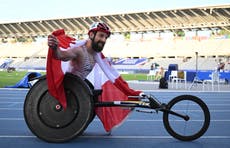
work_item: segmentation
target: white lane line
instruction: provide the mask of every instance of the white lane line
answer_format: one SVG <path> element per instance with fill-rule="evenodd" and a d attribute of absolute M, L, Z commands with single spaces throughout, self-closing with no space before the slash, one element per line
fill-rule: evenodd
<path fill-rule="evenodd" d="M 154 120 L 150 119 L 152 120 L 148 120 L 134 119 L 129 119 L 125 121 L 128 122 L 162 122 L 162 120 L 161 119 L 157 120 Z M 24 118 L 0 118 L 0 121 L 5 121 L 3 120 L 8 121 L 17 121 L 24 120 Z M 230 118 L 229 120 L 223 119 L 225 120 L 211 120 L 211 122 L 230 122 Z M 189 121 L 197 122 L 201 122 L 204 120 L 191 120 Z M 99 122 L 101 121 L 99 119 L 95 119 L 92 121 Z M 176 121 L 185 121 L 183 120 L 173 120 Z"/>
<path fill-rule="evenodd" d="M 12 90 L 16 91 L 14 90 L 19 91 L 25 91 L 25 92 L 29 90 L 29 88 L 22 88 L 24 89 L 20 88 L 0 88 L 1 92 L 3 90 Z"/>
<path fill-rule="evenodd" d="M 0 102 L 0 104 L 7 104 L 14 103 L 23 104 L 25 102 L 17 102 L 14 101 L 10 102 Z"/>
<path fill-rule="evenodd" d="M 17 135 L 0 135 L 0 138 L 35 138 L 37 136 L 31 136 Z"/>
<path fill-rule="evenodd" d="M 15 108 L 11 107 L 13 108 L 0 108 L 0 110 L 24 110 L 21 108 Z"/>
<path fill-rule="evenodd" d="M 219 106 L 230 106 L 230 102 L 229 104 L 212 104 L 206 103 L 208 107 L 209 106 L 216 106 L 214 107 Z"/>
<path fill-rule="evenodd" d="M 24 104 L 24 102 L 12 101 L 13 102 L 5 101 L 4 102 L 0 102 L 0 104 Z M 219 106 L 230 106 L 230 102 L 229 104 L 224 103 L 226 104 L 213 104 L 205 103 L 209 106 L 216 106 L 214 107 Z M 178 104 L 181 106 L 187 106 L 187 104 Z M 193 105 L 189 105 L 192 106 L 198 106 L 195 104 L 191 104 Z"/>
<path fill-rule="evenodd" d="M 15 98 L 9 98 L 11 97 L 7 98 L 6 97 L 2 98 L 0 96 L 0 100 L 4 100 L 2 99 L 7 100 L 24 100 L 24 98 L 19 98 L 21 97 Z"/>
<path fill-rule="evenodd" d="M 215 113 L 219 113 L 230 112 L 230 110 L 223 110 L 219 109 L 221 110 L 209 110 L 210 112 Z M 13 108 L 0 108 L 0 110 L 8 110 L 12 111 L 17 110 L 23 110 L 23 108 L 17 108 L 11 107 Z M 188 111 L 195 112 L 202 112 L 199 110 L 190 110 Z M 180 111 L 184 112 L 187 110 L 177 110 L 175 111 Z"/>
<path fill-rule="evenodd" d="M 93 135 L 89 136 L 85 135 L 77 137 L 80 138 L 85 138 L 100 139 L 100 138 L 103 139 L 171 139 L 174 137 L 170 136 L 109 136 Z M 18 135 L 0 135 L 0 138 L 36 138 L 36 136 L 30 135 L 32 136 Z M 198 139 L 230 139 L 230 136 L 203 136 Z"/>
<path fill-rule="evenodd" d="M 20 120 L 24 120 L 24 118 L 0 118 L 0 121 L 4 120 L 7 121 L 13 121 Z"/>
<path fill-rule="evenodd" d="M 98 135 L 93 136 L 89 136 L 85 135 L 86 136 L 80 136 L 80 138 L 100 138 L 115 139 L 171 139 L 174 137 L 170 136 L 96 136 Z M 203 136 L 201 137 L 199 138 L 201 139 L 230 139 L 230 136 Z"/>
<path fill-rule="evenodd" d="M 136 119 L 138 120 L 133 119 L 135 120 L 131 119 L 126 121 L 131 122 L 150 122 L 163 121 L 161 120 L 140 120 Z M 230 120 L 225 120 L 227 119 L 223 120 L 211 120 L 211 122 L 230 122 Z M 202 122 L 205 120 L 190 120 L 188 121 L 198 122 Z M 184 120 L 172 120 L 175 121 L 183 121 L 184 123 Z"/>
<path fill-rule="evenodd" d="M 180 92 L 182 93 L 186 92 L 187 93 L 196 93 L 200 94 L 213 93 L 229 93 L 230 91 L 229 90 L 215 91 L 208 91 L 194 90 L 178 90 L 164 89 L 156 90 L 158 89 L 154 90 L 156 89 L 149 89 L 151 90 L 148 89 L 144 90 L 146 89 L 142 89 L 142 91 L 147 92 L 153 92 L 151 93 L 158 92 L 163 92 L 161 93 L 167 92 L 165 93 L 170 92 L 174 93 L 177 92 L 181 93 Z M 141 84 L 140 82 L 139 84 Z"/>

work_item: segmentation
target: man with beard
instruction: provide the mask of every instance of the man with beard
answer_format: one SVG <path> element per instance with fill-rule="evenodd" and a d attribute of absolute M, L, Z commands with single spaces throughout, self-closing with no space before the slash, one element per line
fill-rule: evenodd
<path fill-rule="evenodd" d="M 102 51 L 106 42 L 107 38 L 109 37 L 111 33 L 109 27 L 103 22 L 94 22 L 90 27 L 88 34 L 89 37 L 82 46 L 72 47 L 71 47 L 66 50 L 62 50 L 58 47 L 59 43 L 57 39 L 54 35 L 49 35 L 48 38 L 48 46 L 54 50 L 56 58 L 63 61 L 69 61 L 68 73 L 69 72 L 79 76 L 80 77 L 84 80 L 85 80 L 87 76 L 91 71 L 94 67 L 95 63 L 94 55 L 97 53 Z"/>
<path fill-rule="evenodd" d="M 101 52 L 103 49 L 107 39 L 111 33 L 109 27 L 103 22 L 94 22 L 91 26 L 88 32 L 88 39 L 84 40 L 78 41 L 66 35 L 65 34 L 63 29 L 54 32 L 48 36 L 48 44 L 49 48 L 47 64 L 47 76 L 49 93 L 57 99 L 65 109 L 67 105 L 63 86 L 62 84 L 63 76 L 66 72 L 71 73 L 78 76 L 84 80 L 88 84 L 91 89 L 103 89 L 103 91 L 94 91 L 96 96 L 100 95 L 100 97 L 94 97 L 95 100 L 104 101 L 111 101 L 117 99 L 120 101 L 133 100 L 133 98 L 129 98 L 129 96 L 137 96 L 144 93 L 129 88 L 128 83 L 123 80 L 119 73 L 107 60 Z M 132 110 L 125 110 L 121 108 L 116 108 L 100 107 L 95 109 L 95 112 L 102 122 L 106 131 L 111 131 L 115 127 L 121 124 L 131 111 Z"/>

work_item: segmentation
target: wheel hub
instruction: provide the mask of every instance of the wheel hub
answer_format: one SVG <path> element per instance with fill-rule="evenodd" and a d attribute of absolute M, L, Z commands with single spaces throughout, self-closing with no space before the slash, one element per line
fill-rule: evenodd
<path fill-rule="evenodd" d="M 67 103 L 67 108 L 65 109 L 60 105 L 58 101 L 47 92 L 42 99 L 39 104 L 38 110 L 38 114 L 42 122 L 48 126 L 54 128 L 62 128 L 69 125 L 76 117 L 78 113 L 78 105 L 75 99 L 74 99 L 75 97 L 69 93 L 66 98 L 68 98 Z"/>

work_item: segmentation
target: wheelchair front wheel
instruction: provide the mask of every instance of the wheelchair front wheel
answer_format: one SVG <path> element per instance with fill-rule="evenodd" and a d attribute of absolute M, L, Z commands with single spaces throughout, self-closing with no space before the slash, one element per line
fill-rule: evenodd
<path fill-rule="evenodd" d="M 200 98 L 190 95 L 182 95 L 177 97 L 176 97 L 170 101 L 167 105 L 167 109 L 183 115 L 187 115 L 189 118 L 187 121 L 166 111 L 163 114 L 163 120 L 164 126 L 168 133 L 175 138 L 184 141 L 191 141 L 197 139 L 203 135 L 207 130 L 209 126 L 210 122 L 210 114 L 209 110 L 207 106 Z"/>

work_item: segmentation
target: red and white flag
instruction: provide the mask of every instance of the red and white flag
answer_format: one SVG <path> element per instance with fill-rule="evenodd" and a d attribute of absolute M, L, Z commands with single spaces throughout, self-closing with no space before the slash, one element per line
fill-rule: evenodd
<path fill-rule="evenodd" d="M 66 98 L 64 90 L 63 82 L 65 71 L 64 66 L 61 66 L 65 63 L 64 62 L 57 59 L 56 60 L 55 52 L 50 48 L 49 47 L 48 53 L 46 69 L 46 73 L 48 86 L 48 90 L 51 95 L 57 99 L 64 108 L 66 108 L 67 105 Z M 70 44 L 75 42 L 75 39 L 65 35 L 65 33 L 63 29 L 59 30 L 58 30 L 52 33 L 55 37 L 56 36 L 59 41 L 59 47 L 63 49 L 66 49 L 70 47 Z"/>
<path fill-rule="evenodd" d="M 135 96 L 139 95 L 142 91 L 136 91 L 130 88 L 129 87 L 127 82 L 123 80 L 119 73 L 117 71 L 107 60 L 102 53 L 98 53 L 95 55 L 96 63 L 91 73 L 86 78 L 94 85 L 95 89 L 102 89 L 103 91 L 101 96 L 99 96 L 99 101 L 120 101 L 129 100 L 128 96 Z M 65 109 L 66 107 L 66 99 L 62 82 L 64 77 L 64 75 L 67 70 L 68 62 L 61 61 L 56 59 L 52 49 L 49 49 L 47 61 L 47 77 L 48 87 L 49 93 L 57 99 Z M 115 127 L 121 124 L 130 112 L 130 110 L 119 107 L 96 107 L 96 113 L 99 118 L 103 124 L 106 131 L 111 131 Z M 59 46 L 61 50 L 66 50 L 73 46 L 80 46 L 86 42 L 76 42 L 76 40 L 66 35 L 65 34 L 64 30 L 58 30 L 52 33 L 58 38 L 59 42 Z"/>

